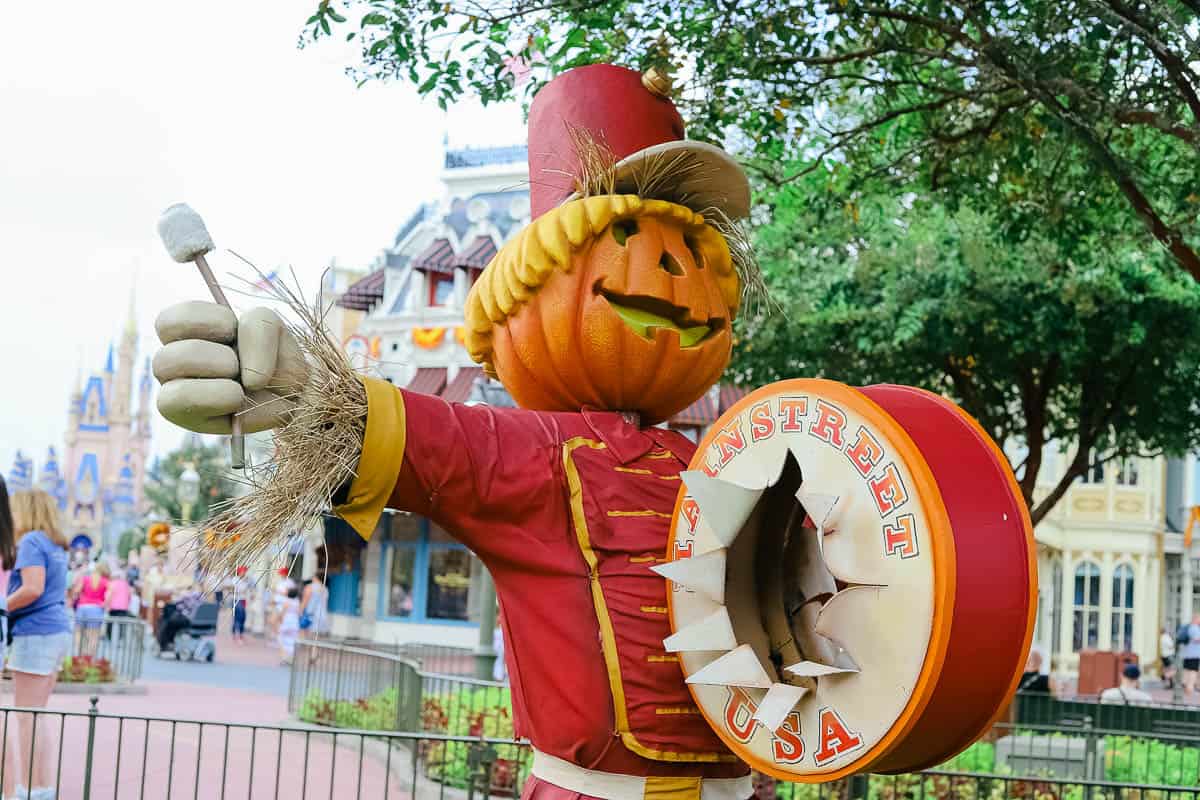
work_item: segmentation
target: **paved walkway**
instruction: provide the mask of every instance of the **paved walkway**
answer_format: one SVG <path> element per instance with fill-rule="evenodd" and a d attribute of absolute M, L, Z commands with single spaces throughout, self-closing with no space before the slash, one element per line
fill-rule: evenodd
<path fill-rule="evenodd" d="M 411 760 L 405 747 L 388 748 L 379 741 L 339 735 L 315 727 L 304 733 L 281 733 L 275 726 L 295 726 L 287 711 L 288 668 L 280 664 L 278 652 L 261 639 L 249 638 L 242 647 L 221 635 L 214 663 L 182 663 L 147 655 L 143 681 L 146 695 L 106 695 L 99 697 L 91 765 L 86 763 L 90 701 L 88 695 L 56 694 L 51 698 L 36 748 L 48 746 L 59 777 L 59 797 L 66 800 L 82 799 L 86 772 L 90 766 L 92 798 L 159 800 L 166 798 L 275 798 L 320 800 L 324 798 L 406 798 L 411 796 Z M 15 741 L 16 717 L 0 714 L 0 743 L 7 751 Z M 12 704 L 10 683 L 0 688 L 0 704 Z M 135 718 L 119 720 L 108 715 Z"/>

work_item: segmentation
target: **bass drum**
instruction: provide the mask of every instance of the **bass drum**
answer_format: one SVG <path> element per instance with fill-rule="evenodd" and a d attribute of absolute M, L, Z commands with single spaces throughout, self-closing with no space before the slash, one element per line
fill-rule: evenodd
<path fill-rule="evenodd" d="M 957 406 L 939 396 L 909 387 L 885 385 L 857 389 L 829 381 L 803 379 L 775 383 L 750 394 L 721 417 L 698 447 L 676 502 L 671 561 L 656 568 L 670 581 L 668 599 L 672 634 L 663 645 L 677 654 L 698 708 L 726 744 L 755 769 L 790 781 L 823 782 L 860 772 L 901 773 L 932 767 L 961 751 L 990 727 L 1015 690 L 1031 641 L 1037 597 L 1035 552 L 1029 516 L 1006 460 L 989 436 Z"/>

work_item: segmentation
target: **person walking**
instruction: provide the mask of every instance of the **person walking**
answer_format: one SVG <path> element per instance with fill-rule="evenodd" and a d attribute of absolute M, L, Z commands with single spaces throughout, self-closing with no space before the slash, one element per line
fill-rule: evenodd
<path fill-rule="evenodd" d="M 1137 686 L 1141 675 L 1140 668 L 1135 664 L 1127 664 L 1123 669 L 1119 686 L 1107 689 L 1100 694 L 1099 701 L 1104 704 L 1148 704 L 1153 703 L 1153 697 Z"/>
<path fill-rule="evenodd" d="M 119 570 L 111 575 L 105 597 L 104 608 L 106 616 L 115 618 L 132 616 L 130 608 L 133 597 L 133 591 L 123 571 Z M 111 640 L 113 623 L 108 622 L 105 637 Z M 127 628 L 119 628 L 118 631 L 131 630 Z"/>
<path fill-rule="evenodd" d="M 288 591 L 280 609 L 280 619 L 277 638 L 281 653 L 283 665 L 290 665 L 294 656 L 295 646 L 300 629 L 300 613 L 299 589 L 293 585 Z"/>
<path fill-rule="evenodd" d="M 251 592 L 251 583 L 246 579 L 247 567 L 239 566 L 236 572 L 236 580 L 233 591 L 233 603 L 232 638 L 234 642 L 240 645 L 245 644 L 245 631 L 248 608 L 248 598 Z"/>
<path fill-rule="evenodd" d="M 305 638 L 316 638 L 327 634 L 329 630 L 328 597 L 328 590 L 323 581 L 321 576 L 318 572 L 305 587 L 301 601 L 302 606 L 301 627 Z"/>
<path fill-rule="evenodd" d="M 95 655 L 105 612 L 105 603 L 109 586 L 109 568 L 102 562 L 95 562 L 88 571 L 79 576 L 71 591 L 75 604 L 75 617 L 76 627 L 79 638 L 79 653 L 91 656 Z"/>
<path fill-rule="evenodd" d="M 1195 613 L 1190 623 L 1181 629 L 1177 638 L 1178 650 L 1183 672 L 1182 679 L 1185 695 L 1191 696 L 1195 691 L 1198 673 L 1200 669 L 1200 613 Z"/>
<path fill-rule="evenodd" d="M 8 585 L 7 606 L 12 626 L 12 645 L 8 663 L 13 676 L 15 705 L 22 708 L 44 708 L 55 685 L 60 668 L 71 647 L 71 623 L 66 609 L 67 589 L 67 541 L 59 526 L 57 505 L 52 497 L 43 490 L 15 492 L 11 500 L 17 551 Z M 16 796 L 33 800 L 55 800 L 51 756 L 58 750 L 54 731 L 31 714 L 20 714 L 18 721 L 18 760 Z"/>
<path fill-rule="evenodd" d="M 1160 672 L 1166 688 L 1170 689 L 1174 688 L 1176 643 L 1168 628 L 1164 627 L 1161 632 L 1160 641 Z"/>

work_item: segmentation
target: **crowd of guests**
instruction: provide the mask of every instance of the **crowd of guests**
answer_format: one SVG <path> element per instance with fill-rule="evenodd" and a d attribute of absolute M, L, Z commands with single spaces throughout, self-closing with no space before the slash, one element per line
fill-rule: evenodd
<path fill-rule="evenodd" d="M 34 709 L 46 707 L 65 659 L 72 653 L 95 653 L 103 636 L 111 636 L 115 618 L 138 615 L 144 604 L 156 603 L 164 580 L 161 565 L 152 564 L 143 576 L 136 562 L 121 566 L 105 560 L 90 561 L 82 551 L 71 553 L 54 498 L 40 490 L 19 491 L 9 495 L 4 479 L 0 478 L 0 613 L 0 665 L 11 674 L 15 707 Z M 231 607 L 233 641 L 243 643 L 250 609 L 256 603 L 265 620 L 266 632 L 278 645 L 283 662 L 291 663 L 298 639 L 326 634 L 329 628 L 328 590 L 319 576 L 300 584 L 282 569 L 273 587 L 263 587 L 248 578 L 244 568 L 215 592 L 216 604 Z M 51 757 L 56 750 L 54 730 L 31 714 L 16 714 L 16 742 L 9 739 L 3 749 L 4 775 L 0 796 L 25 800 L 56 800 Z M 160 647 L 170 647 L 178 633 L 187 628 L 207 597 L 196 582 L 177 591 L 154 632 Z"/>

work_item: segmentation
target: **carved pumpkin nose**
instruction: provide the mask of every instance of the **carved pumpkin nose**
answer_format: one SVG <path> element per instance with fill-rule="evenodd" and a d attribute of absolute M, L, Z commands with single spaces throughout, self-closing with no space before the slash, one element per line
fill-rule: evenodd
<path fill-rule="evenodd" d="M 689 309 L 691 317 L 698 322 L 723 316 L 723 304 L 712 280 L 705 280 L 703 261 L 693 249 L 679 225 L 653 218 L 634 218 L 615 222 L 611 229 L 611 235 L 624 254 L 625 272 L 620 291 L 627 295 L 659 298 L 673 305 Z"/>

